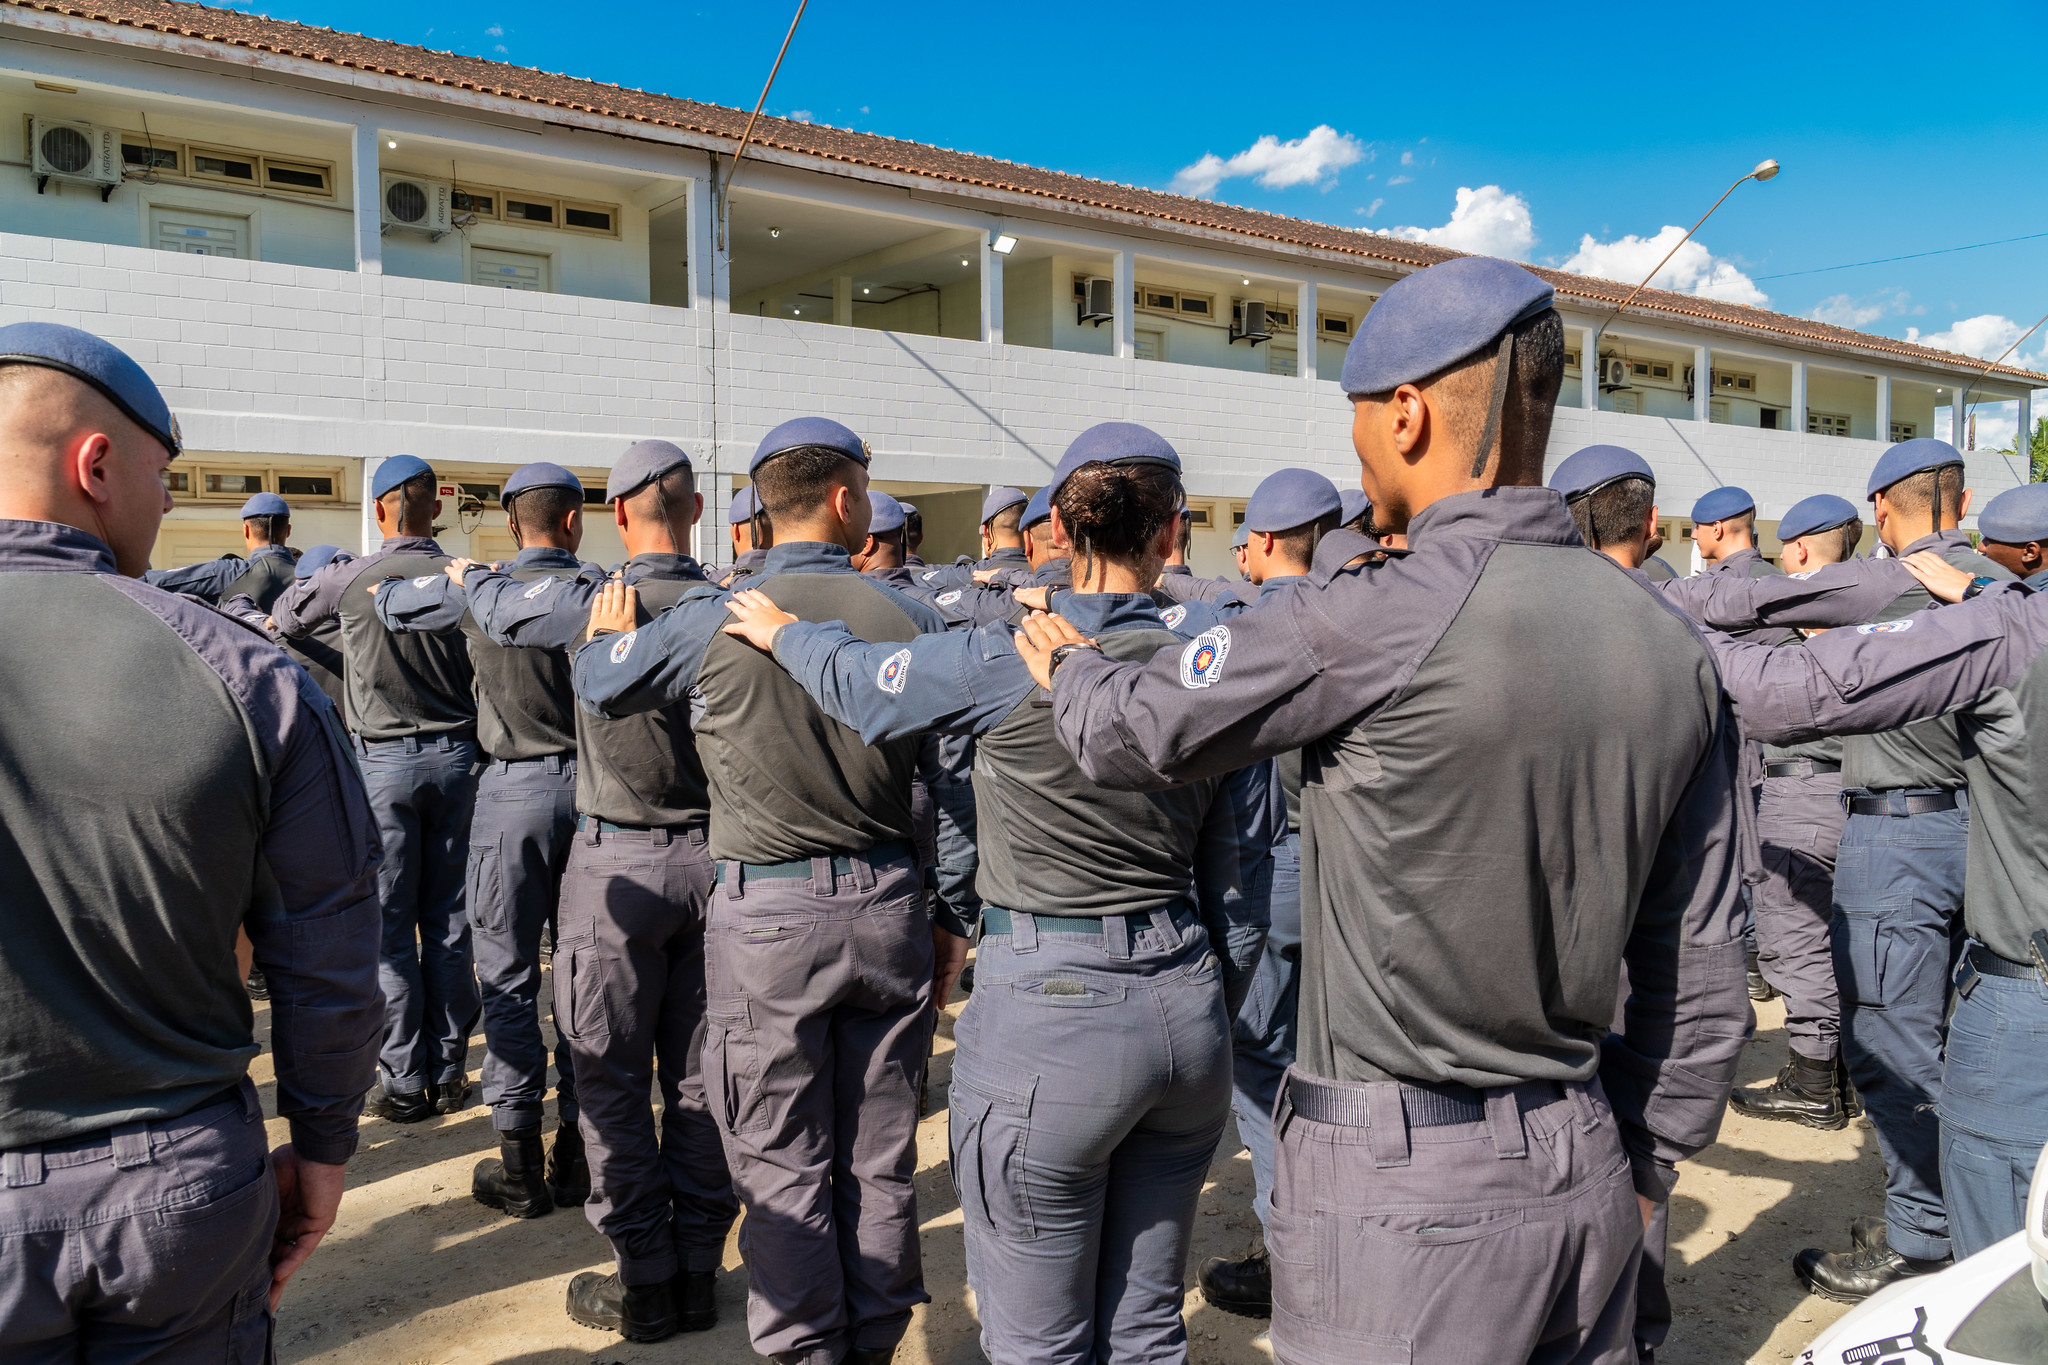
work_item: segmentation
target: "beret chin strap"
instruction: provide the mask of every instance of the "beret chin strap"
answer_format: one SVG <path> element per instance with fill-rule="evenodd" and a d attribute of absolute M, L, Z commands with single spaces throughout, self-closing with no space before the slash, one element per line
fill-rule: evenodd
<path fill-rule="evenodd" d="M 1512 327 L 1502 335 L 1497 354 L 1496 370 L 1487 418 L 1476 452 L 1470 477 L 1477 479 L 1483 476 L 1501 430 L 1504 403 L 1511 365 L 1514 342 L 1514 333 Z"/>

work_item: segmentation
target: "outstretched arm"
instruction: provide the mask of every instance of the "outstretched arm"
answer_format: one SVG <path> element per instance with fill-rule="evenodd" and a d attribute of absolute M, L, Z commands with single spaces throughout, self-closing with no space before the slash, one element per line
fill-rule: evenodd
<path fill-rule="evenodd" d="M 1894 600 L 1917 585 L 1913 575 L 1900 561 L 1863 559 L 1831 564 L 1805 576 L 1774 574 L 1760 579 L 1732 573 L 1704 574 L 1655 584 L 1664 599 L 1711 629 L 1727 631 L 1775 627 L 1831 628 L 1876 620 Z"/>
<path fill-rule="evenodd" d="M 695 685 L 706 648 L 728 618 L 727 592 L 707 584 L 692 590 L 648 624 L 637 626 L 638 594 L 622 580 L 609 580 L 593 598 L 590 615 L 590 640 L 572 656 L 572 682 L 580 704 L 591 714 L 613 719 L 656 710 L 683 700 Z"/>
<path fill-rule="evenodd" d="M 412 579 L 401 579 L 382 584 L 375 598 L 375 614 L 388 630 L 400 633 L 429 633 L 446 631 L 458 627 L 469 604 L 468 595 L 449 574 L 437 573 Z"/>

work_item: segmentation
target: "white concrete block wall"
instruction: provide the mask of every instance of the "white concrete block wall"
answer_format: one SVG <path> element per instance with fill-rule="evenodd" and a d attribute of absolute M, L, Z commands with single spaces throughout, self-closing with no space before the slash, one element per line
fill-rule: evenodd
<path fill-rule="evenodd" d="M 633 440 L 656 433 L 697 453 L 708 500 L 703 545 L 723 556 L 725 489 L 768 427 L 811 410 L 849 422 L 874 446 L 877 477 L 907 481 L 1042 484 L 1070 439 L 1095 421 L 1131 420 L 1157 427 L 1182 452 L 1192 493 L 1244 498 L 1271 470 L 1300 463 L 1321 469 L 1342 485 L 1356 483 L 1348 404 L 1334 382 L 729 314 L 280 264 L 208 258 L 34 236 L 0 235 L 0 322 L 45 317 L 87 327 L 126 347 L 166 388 L 195 450 L 359 458 L 409 451 L 426 457 L 503 464 L 541 458 L 604 467 Z M 1767 521 L 1812 492 L 1858 496 L 1881 443 L 1567 408 L 1557 414 L 1551 461 L 1601 440 L 1637 448 L 1659 472 L 1661 505 L 1680 515 L 1708 488 L 1733 481 L 1752 490 Z M 2024 466 L 1977 454 L 1968 469 L 1979 502 L 2025 478 Z"/>

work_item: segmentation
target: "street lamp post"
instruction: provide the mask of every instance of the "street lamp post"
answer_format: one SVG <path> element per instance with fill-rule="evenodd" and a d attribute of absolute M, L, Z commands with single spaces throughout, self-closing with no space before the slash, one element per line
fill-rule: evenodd
<path fill-rule="evenodd" d="M 1780 165 L 1775 159 L 1765 159 L 1750 172 L 1732 183 L 1699 220 L 1685 234 L 1616 308 L 1613 314 L 1602 322 L 1593 339 L 1594 354 L 1588 357 L 1589 362 L 1597 364 L 1598 359 L 1597 348 L 1600 337 L 1608 325 L 1625 310 L 1634 299 L 1675 255 L 1678 250 L 1697 233 L 1699 229 L 1740 185 L 1750 180 L 1767 181 L 1779 175 Z"/>

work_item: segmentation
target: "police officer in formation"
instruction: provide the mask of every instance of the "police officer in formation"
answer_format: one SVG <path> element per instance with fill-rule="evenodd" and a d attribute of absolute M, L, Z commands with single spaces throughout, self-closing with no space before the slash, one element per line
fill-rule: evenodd
<path fill-rule="evenodd" d="M 334 1223 L 378 1039 L 376 826 L 332 708 L 309 680 L 258 633 L 197 603 L 139 582 L 170 500 L 161 475 L 181 451 L 176 425 L 158 389 L 130 357 L 97 337 L 52 323 L 0 327 L 0 613 L 10 644 L 0 655 L 0 806 L 6 825 L 7 923 L 0 944 L 0 1356 L 10 1361 L 267 1362 L 279 1295 Z M 291 1137 L 271 1151 L 248 1065 L 258 1050 L 236 942 L 244 933 L 270 983 L 277 1110 Z"/>
<path fill-rule="evenodd" d="M 550 1060 L 538 1016 L 542 934 L 556 925 L 559 890 L 574 836 L 577 760 L 575 712 L 566 654 L 503 646 L 485 630 L 463 578 L 472 561 L 456 558 L 440 574 L 387 580 L 375 597 L 376 616 L 395 634 L 460 630 L 474 671 L 479 745 L 484 755 L 467 844 L 466 901 L 486 1042 L 481 1084 L 502 1152 L 477 1166 L 472 1189 L 477 1200 L 517 1218 L 541 1217 L 559 1204 L 580 1205 L 589 1194 L 589 1177 L 578 1132 L 573 1063 L 565 1040 L 556 1047 L 558 1129 L 554 1149 L 544 1160 L 542 1126 Z M 566 578 L 602 576 L 602 569 L 576 558 L 583 536 L 584 489 L 574 473 L 545 461 L 520 468 L 502 485 L 499 499 L 519 552 L 497 582 L 517 586 L 524 602 L 540 602 Z"/>
<path fill-rule="evenodd" d="M 734 553 L 733 563 L 718 581 L 721 587 L 730 587 L 738 580 L 758 572 L 768 549 L 761 542 L 766 520 L 760 517 L 753 488 L 747 487 L 737 493 L 728 506 L 728 533 Z"/>
<path fill-rule="evenodd" d="M 1979 552 L 2038 591 L 2048 584 L 2048 484 L 2027 484 L 1996 495 L 1979 516 Z"/>
<path fill-rule="evenodd" d="M 986 575 L 1000 569 L 1028 569 L 1029 563 L 1020 521 L 1030 497 L 1017 488 L 1000 486 L 991 490 L 984 499 L 980 513 L 979 535 L 982 554 L 981 559 L 924 569 L 917 574 L 917 581 L 936 592 L 966 588 L 975 583 L 977 574 Z"/>
<path fill-rule="evenodd" d="M 295 558 L 287 543 L 291 529 L 289 504 L 276 494 L 265 492 L 252 495 L 241 508 L 242 532 L 247 557 L 224 555 L 217 559 L 174 569 L 146 571 L 142 581 L 166 590 L 191 595 L 209 603 L 223 603 L 235 595 L 245 595 L 266 613 L 277 597 L 294 581 Z"/>
<path fill-rule="evenodd" d="M 350 727 L 384 849 L 378 877 L 385 924 L 380 974 L 387 1016 L 378 1087 L 365 1106 L 371 1115 L 406 1124 L 463 1109 L 468 1103 L 467 1048 L 481 1009 L 464 898 L 479 752 L 473 664 L 460 632 L 393 634 L 376 614 L 375 591 L 391 578 L 433 581 L 450 561 L 431 535 L 441 508 L 434 471 L 418 457 L 400 454 L 376 465 L 369 484 L 378 526 L 386 537 L 379 550 L 346 562 L 335 561 L 283 592 L 271 609 L 279 633 L 294 641 L 313 635 L 330 619 L 339 619 Z"/>

